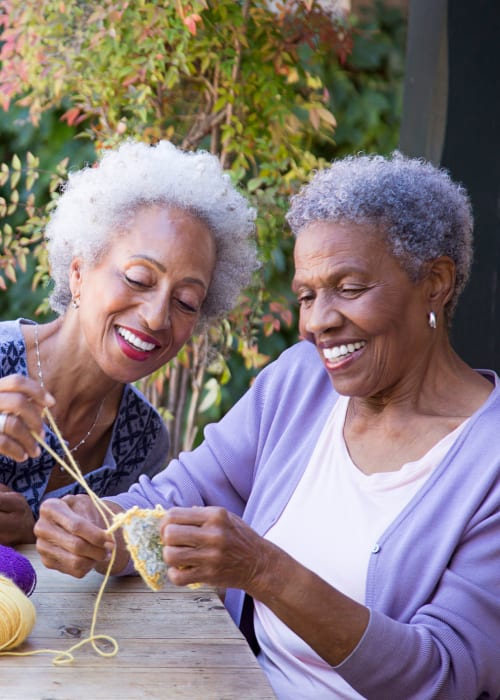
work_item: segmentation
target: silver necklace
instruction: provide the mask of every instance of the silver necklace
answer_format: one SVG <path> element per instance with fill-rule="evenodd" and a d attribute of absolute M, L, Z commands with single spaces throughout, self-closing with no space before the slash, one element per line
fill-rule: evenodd
<path fill-rule="evenodd" d="M 72 453 L 76 452 L 87 440 L 95 428 L 97 424 L 101 414 L 105 400 L 104 397 L 99 406 L 94 420 L 90 428 L 86 434 L 76 445 L 68 449 Z M 40 385 L 44 390 L 45 388 L 40 358 L 38 328 L 38 324 L 35 324 L 34 330 L 36 359 L 37 363 L 37 371 Z M 60 467 L 60 471 L 64 471 L 64 467 Z"/>

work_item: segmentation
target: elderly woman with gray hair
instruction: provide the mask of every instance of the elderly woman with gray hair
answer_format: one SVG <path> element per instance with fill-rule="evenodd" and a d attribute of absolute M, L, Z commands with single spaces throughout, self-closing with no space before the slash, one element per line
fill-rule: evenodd
<path fill-rule="evenodd" d="M 170 579 L 179 586 L 199 581 L 226 588 L 225 605 L 253 642 L 261 664 L 279 699 L 470 700 L 500 697 L 500 381 L 493 371 L 474 371 L 452 349 L 448 331 L 457 299 L 470 273 L 472 217 L 467 195 L 445 172 L 425 163 L 396 154 L 389 158 L 374 156 L 349 157 L 316 174 L 293 200 L 288 219 L 296 236 L 294 288 L 300 307 L 300 330 L 303 340 L 262 371 L 249 391 L 217 425 L 207 426 L 202 446 L 172 462 L 153 480 L 144 475 L 128 492 L 110 499 L 115 512 L 161 504 L 168 510 L 161 523 L 162 554 Z M 103 572 L 112 542 L 88 496 L 45 501 L 36 529 L 39 550 L 46 565 L 81 577 L 93 566 Z M 131 572 L 127 549 L 118 544 L 115 573 Z"/>
<path fill-rule="evenodd" d="M 132 384 L 172 359 L 199 326 L 210 322 L 232 307 L 242 287 L 249 282 L 257 260 L 253 243 L 254 213 L 243 196 L 236 191 L 213 154 L 183 152 L 164 140 L 153 147 L 131 141 L 105 154 L 97 165 L 72 174 L 45 231 L 54 288 L 50 299 L 52 307 L 59 315 L 54 321 L 41 325 L 22 319 L 0 323 L 0 543 L 9 545 L 34 541 L 33 528 L 43 498 L 84 492 L 45 450 L 41 450 L 31 433 L 43 434 L 50 447 L 63 456 L 55 435 L 42 422 L 42 409 L 48 405 L 71 452 L 79 463 L 90 487 L 100 496 L 116 494 L 128 488 L 142 473 L 152 477 L 165 465 L 169 437 L 160 415 Z"/>

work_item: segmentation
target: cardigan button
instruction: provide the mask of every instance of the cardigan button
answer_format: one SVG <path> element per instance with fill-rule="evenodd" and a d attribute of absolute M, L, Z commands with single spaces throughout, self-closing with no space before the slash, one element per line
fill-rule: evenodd
<path fill-rule="evenodd" d="M 378 553 L 380 550 L 380 546 L 377 542 L 372 548 L 371 552 L 375 554 Z"/>

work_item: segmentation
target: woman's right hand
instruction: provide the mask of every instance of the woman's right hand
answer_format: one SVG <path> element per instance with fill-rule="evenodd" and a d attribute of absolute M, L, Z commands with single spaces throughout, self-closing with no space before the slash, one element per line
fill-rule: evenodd
<path fill-rule="evenodd" d="M 106 569 L 115 543 L 112 535 L 107 533 L 102 517 L 89 497 L 84 494 L 56 499 L 48 499 L 42 503 L 39 518 L 33 530 L 37 539 L 36 546 L 44 565 L 50 569 L 55 569 L 78 578 L 81 578 L 94 568 L 103 573 Z M 128 554 L 122 540 L 117 537 L 117 554 L 112 573 L 117 573 L 123 569 L 128 560 Z M 116 513 L 122 509 L 115 504 L 107 503 Z"/>
<path fill-rule="evenodd" d="M 33 532 L 34 522 L 33 514 L 25 496 L 0 483 L 0 544 L 13 547 L 19 544 L 33 543 L 35 541 Z"/>
<path fill-rule="evenodd" d="M 43 410 L 46 406 L 51 407 L 56 403 L 54 397 L 40 386 L 38 382 L 24 375 L 14 374 L 0 378 L 0 412 L 5 418 L 0 435 L 0 454 L 19 462 L 24 461 L 28 457 L 37 458 L 40 453 L 40 447 L 32 435 L 31 432 L 43 437 L 44 432 L 42 417 Z"/>

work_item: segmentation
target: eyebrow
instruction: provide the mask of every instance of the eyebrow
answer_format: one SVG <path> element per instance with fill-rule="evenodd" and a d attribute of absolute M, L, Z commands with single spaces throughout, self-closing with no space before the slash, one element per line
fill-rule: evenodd
<path fill-rule="evenodd" d="M 197 278 L 186 277 L 181 280 L 184 282 L 194 284 L 201 286 L 205 291 L 206 287 L 206 286 L 203 282 L 203 281 Z"/>
<path fill-rule="evenodd" d="M 139 260 L 144 260 L 149 262 L 163 273 L 167 273 L 167 268 L 161 263 L 157 260 L 147 255 L 133 255 L 130 259 L 141 261 Z M 208 289 L 204 283 L 201 279 L 197 278 L 190 277 L 186 277 L 181 280 L 187 283 L 195 284 L 201 286 L 204 290 Z"/>
<path fill-rule="evenodd" d="M 162 272 L 164 273 L 167 271 L 164 265 L 162 264 L 157 260 L 147 255 L 133 255 L 132 254 L 131 259 L 141 261 L 148 261 Z"/>

